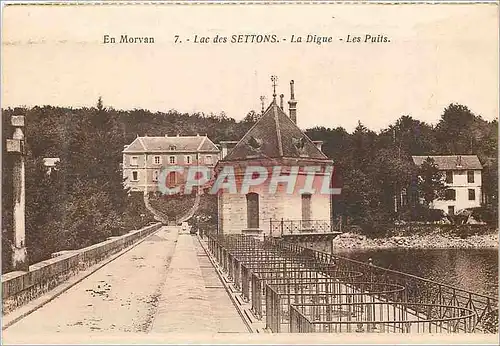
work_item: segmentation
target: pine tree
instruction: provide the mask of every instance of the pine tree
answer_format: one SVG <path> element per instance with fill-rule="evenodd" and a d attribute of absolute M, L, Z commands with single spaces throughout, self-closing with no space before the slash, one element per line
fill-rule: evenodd
<path fill-rule="evenodd" d="M 418 187 L 419 195 L 424 201 L 426 206 L 429 207 L 430 203 L 436 199 L 442 197 L 443 193 L 446 188 L 443 181 L 444 177 L 440 171 L 432 158 L 428 157 L 422 164 L 419 169 L 418 176 L 419 176 Z"/>

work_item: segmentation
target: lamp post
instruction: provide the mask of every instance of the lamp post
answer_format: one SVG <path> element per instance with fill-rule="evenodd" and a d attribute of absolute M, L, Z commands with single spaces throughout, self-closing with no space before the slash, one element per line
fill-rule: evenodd
<path fill-rule="evenodd" d="M 13 139 L 7 139 L 6 145 L 8 153 L 12 154 L 13 158 L 13 232 L 12 257 L 12 264 L 13 270 L 28 270 L 27 252 L 25 238 L 25 151 L 25 139 L 23 131 L 25 120 L 25 116 L 11 116 L 11 124 L 14 128 Z"/>

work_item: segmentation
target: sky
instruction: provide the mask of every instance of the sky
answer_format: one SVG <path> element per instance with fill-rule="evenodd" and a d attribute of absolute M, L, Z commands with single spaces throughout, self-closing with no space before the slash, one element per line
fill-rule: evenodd
<path fill-rule="evenodd" d="M 260 95 L 266 96 L 266 107 L 272 99 L 271 75 L 278 76 L 277 93 L 290 97 L 289 82 L 295 80 L 298 126 L 304 129 L 316 126 L 339 127 L 352 131 L 359 120 L 370 129 L 380 131 L 405 114 L 434 125 L 449 103 L 462 103 L 487 120 L 498 118 L 499 78 L 498 7 L 492 4 L 458 5 L 289 5 L 110 5 L 8 6 L 3 9 L 2 28 L 2 107 L 45 105 L 78 107 L 95 105 L 100 95 L 106 106 L 125 110 L 137 108 L 161 111 L 220 113 L 241 120 L 250 110 L 261 111 Z M 230 36 L 236 34 L 275 34 L 286 41 L 256 44 L 193 44 L 194 36 Z M 155 37 L 155 44 L 103 44 L 104 34 L 118 38 L 122 35 Z M 305 37 L 309 34 L 333 37 L 331 44 L 290 43 L 291 35 Z M 347 35 L 363 37 L 367 34 L 387 36 L 389 43 L 346 43 Z M 177 34 L 184 43 L 174 43 Z"/>

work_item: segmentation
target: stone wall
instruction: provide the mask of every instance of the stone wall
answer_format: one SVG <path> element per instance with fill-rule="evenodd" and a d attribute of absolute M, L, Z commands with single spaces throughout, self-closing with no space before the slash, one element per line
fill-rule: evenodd
<path fill-rule="evenodd" d="M 462 225 L 440 224 L 412 223 L 406 223 L 408 224 L 394 225 L 388 228 L 388 234 L 401 235 L 420 234 L 437 233 L 435 232 L 444 233 L 448 233 L 467 236 L 475 234 L 489 234 L 498 233 L 498 227 L 484 224 L 468 224 Z"/>
<path fill-rule="evenodd" d="M 314 236 L 307 235 L 299 236 L 301 235 L 294 236 L 290 236 L 283 238 L 286 242 L 294 243 L 300 246 L 317 251 L 331 253 L 333 248 L 333 242 L 335 237 L 337 236 L 324 234 L 322 235 L 319 234 Z"/>
<path fill-rule="evenodd" d="M 457 225 L 433 223 L 414 222 L 410 223 L 406 223 L 398 225 L 380 225 L 381 229 L 378 233 L 381 237 L 398 236 L 403 236 L 417 234 L 431 234 L 438 233 L 468 236 L 475 234 L 491 234 L 498 233 L 498 227 L 494 225 L 480 224 L 471 224 Z M 357 225 L 350 225 L 342 224 L 342 233 L 364 234 L 363 229 Z"/>
<path fill-rule="evenodd" d="M 332 251 L 332 239 L 325 239 L 327 238 L 319 240 L 313 241 L 308 241 L 300 242 L 297 244 L 306 248 L 313 249 L 313 250 L 327 253 L 331 253 Z"/>
<path fill-rule="evenodd" d="M 265 235 L 269 235 L 270 231 L 270 227 L 269 223 L 270 219 L 275 220 L 300 220 L 302 217 L 302 199 L 299 193 L 290 194 L 285 191 L 285 187 L 279 185 L 276 193 L 268 193 L 269 189 L 268 184 L 263 184 L 259 186 L 252 186 L 250 191 L 259 194 L 259 227 Z M 247 228 L 247 206 L 246 195 L 242 194 L 233 194 L 225 192 L 220 195 L 219 200 L 219 227 L 224 234 L 240 234 L 243 230 Z M 310 218 L 314 220 L 329 220 L 331 215 L 330 210 L 331 210 L 330 195 L 326 194 L 321 194 L 318 189 L 318 192 L 312 195 L 311 204 L 311 214 Z"/>
<path fill-rule="evenodd" d="M 53 255 L 53 258 L 31 265 L 28 272 L 20 271 L 11 272 L 2 275 L 2 295 L 3 313 L 4 315 L 10 312 L 49 291 L 79 272 L 86 269 L 112 255 L 132 245 L 138 241 L 158 230 L 163 225 L 160 223 L 156 223 L 143 228 L 139 230 L 134 230 L 124 235 L 116 237 L 112 237 L 105 241 L 82 249 L 70 251 L 62 251 Z"/>

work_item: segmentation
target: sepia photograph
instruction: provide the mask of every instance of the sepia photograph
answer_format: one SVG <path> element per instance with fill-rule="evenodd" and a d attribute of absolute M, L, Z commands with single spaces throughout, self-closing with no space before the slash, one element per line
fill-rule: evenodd
<path fill-rule="evenodd" d="M 128 1 L 32 2 L 2 1 L 1 73 L 2 153 L 2 342 L 8 344 L 498 344 L 498 205 L 499 1 L 467 2 L 386 2 L 200 1 L 152 2 Z"/>

